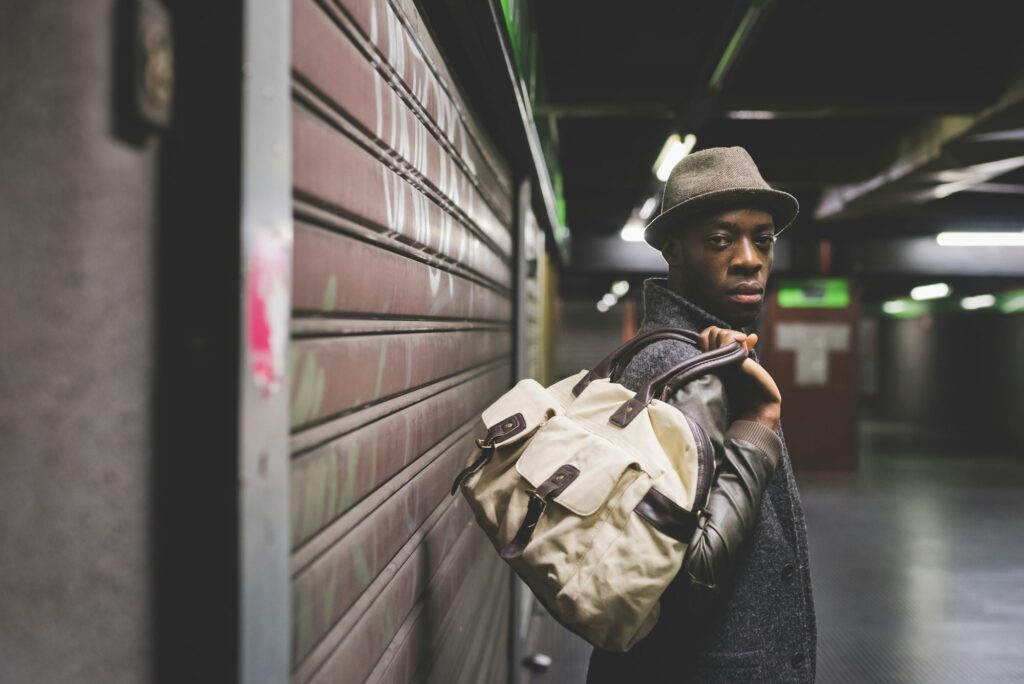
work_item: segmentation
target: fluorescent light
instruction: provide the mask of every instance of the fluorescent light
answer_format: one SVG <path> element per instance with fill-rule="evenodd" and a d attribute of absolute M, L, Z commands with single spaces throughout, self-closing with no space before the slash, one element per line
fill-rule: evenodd
<path fill-rule="evenodd" d="M 645 226 L 639 219 L 631 218 L 625 225 L 620 232 L 620 236 L 623 240 L 631 242 L 640 242 L 644 240 L 644 232 Z"/>
<path fill-rule="evenodd" d="M 886 301 L 882 306 L 883 311 L 888 314 L 897 314 L 906 312 L 908 310 L 908 306 L 906 302 L 902 300 L 892 300 L 890 301 Z"/>
<path fill-rule="evenodd" d="M 936 186 L 933 190 L 933 194 L 936 199 L 943 199 L 955 193 L 971 188 L 975 183 L 969 180 L 963 180 L 944 183 Z"/>
<path fill-rule="evenodd" d="M 936 283 L 934 284 L 924 285 L 913 288 L 910 293 L 911 298 L 918 301 L 943 298 L 949 296 L 951 292 L 950 286 L 945 283 Z"/>
<path fill-rule="evenodd" d="M 996 299 L 993 295 L 988 294 L 966 297 L 961 300 L 961 307 L 965 309 L 972 310 L 991 307 L 995 305 Z"/>
<path fill-rule="evenodd" d="M 604 313 L 608 311 L 610 307 L 602 300 L 598 300 L 596 307 L 599 312 Z"/>
<path fill-rule="evenodd" d="M 936 239 L 938 244 L 942 246 L 965 247 L 982 246 L 999 247 L 1024 246 L 1024 231 L 1020 232 L 945 232 L 939 233 Z"/>
<path fill-rule="evenodd" d="M 768 110 L 733 110 L 725 113 L 726 118 L 738 120 L 769 120 L 777 118 L 776 112 Z"/>
<path fill-rule="evenodd" d="M 624 280 L 618 280 L 613 283 L 610 289 L 611 293 L 617 297 L 621 297 L 628 293 L 630 287 L 628 282 Z"/>
<path fill-rule="evenodd" d="M 658 199 L 655 197 L 650 197 L 644 203 L 639 211 L 639 217 L 643 220 L 648 220 L 657 208 L 658 204 Z"/>
<path fill-rule="evenodd" d="M 672 134 L 665 143 L 655 162 L 653 169 L 659 181 L 663 182 L 667 181 L 672 170 L 678 162 L 682 160 L 692 150 L 696 143 L 696 136 L 688 133 L 683 139 L 677 134 Z"/>
<path fill-rule="evenodd" d="M 610 307 L 615 305 L 618 301 L 618 297 L 611 293 L 606 293 L 601 300 L 606 306 Z"/>

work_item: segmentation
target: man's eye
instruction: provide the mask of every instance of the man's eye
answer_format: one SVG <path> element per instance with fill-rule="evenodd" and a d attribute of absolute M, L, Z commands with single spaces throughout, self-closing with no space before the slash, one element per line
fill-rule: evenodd
<path fill-rule="evenodd" d="M 776 241 L 776 236 L 772 235 L 764 235 L 757 238 L 757 244 L 762 247 L 771 247 Z"/>
<path fill-rule="evenodd" d="M 724 247 L 730 244 L 730 240 L 726 237 L 721 235 L 712 235 L 714 236 L 709 236 L 708 241 L 713 247 Z"/>

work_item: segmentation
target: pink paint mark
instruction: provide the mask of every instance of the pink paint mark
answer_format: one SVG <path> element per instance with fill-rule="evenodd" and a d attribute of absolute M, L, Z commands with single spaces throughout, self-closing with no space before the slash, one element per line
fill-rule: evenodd
<path fill-rule="evenodd" d="M 247 272 L 246 287 L 247 341 L 251 372 L 255 381 L 267 397 L 282 385 L 285 371 L 285 347 L 287 339 L 288 312 L 288 276 L 287 251 L 281 241 L 266 233 L 261 233 L 251 252 Z"/>

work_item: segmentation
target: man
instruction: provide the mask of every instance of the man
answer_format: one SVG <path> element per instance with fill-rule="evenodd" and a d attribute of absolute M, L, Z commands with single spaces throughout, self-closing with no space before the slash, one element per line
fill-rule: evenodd
<path fill-rule="evenodd" d="M 736 373 L 702 378 L 687 384 L 672 402 L 703 426 L 716 446 L 716 475 L 700 526 L 688 548 L 682 570 L 662 599 L 660 620 L 651 634 L 626 653 L 593 652 L 587 682 L 810 682 L 814 681 L 816 634 L 803 513 L 779 424 L 782 400 L 770 375 L 751 358 Z M 758 319 L 773 258 L 775 236 L 794 219 L 799 207 L 792 195 L 769 188 L 745 149 L 735 147 L 707 149 L 686 157 L 675 168 L 666 183 L 661 213 L 646 229 L 645 240 L 663 253 L 668 265 L 668 279 L 650 279 L 645 283 L 642 331 L 667 326 L 700 331 L 703 350 L 739 341 L 751 350 L 757 338 L 742 331 Z M 632 390 L 701 349 L 668 339 L 648 345 L 628 365 L 619 381 Z"/>

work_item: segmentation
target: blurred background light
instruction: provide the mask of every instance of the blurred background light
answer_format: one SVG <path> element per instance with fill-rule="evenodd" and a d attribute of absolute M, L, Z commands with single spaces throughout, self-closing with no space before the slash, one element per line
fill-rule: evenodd
<path fill-rule="evenodd" d="M 649 219 L 657 208 L 659 203 L 657 197 L 650 197 L 645 202 L 639 211 L 639 217 L 645 221 Z"/>
<path fill-rule="evenodd" d="M 911 298 L 918 301 L 948 297 L 952 291 L 949 285 L 945 283 L 935 283 L 912 288 L 910 294 Z"/>
<path fill-rule="evenodd" d="M 940 232 L 937 237 L 937 243 L 942 246 L 964 247 L 979 246 L 1024 246 L 1024 231 L 1020 232 Z"/>
<path fill-rule="evenodd" d="M 890 314 L 897 314 L 906 312 L 909 308 L 907 303 L 902 300 L 891 300 L 885 302 L 882 306 L 883 312 Z"/>
<path fill-rule="evenodd" d="M 621 239 L 630 242 L 642 242 L 644 239 L 644 231 L 645 227 L 642 221 L 632 217 L 624 226 L 620 233 Z"/>
<path fill-rule="evenodd" d="M 653 168 L 659 181 L 663 182 L 667 181 L 672 170 L 678 162 L 690 153 L 696 143 L 696 136 L 688 133 L 683 139 L 677 134 L 672 134 L 666 141 L 656 160 Z"/>
<path fill-rule="evenodd" d="M 972 310 L 991 307 L 995 305 L 996 299 L 994 295 L 990 294 L 984 294 L 968 297 L 966 297 L 961 300 L 961 307 L 968 310 Z"/>

